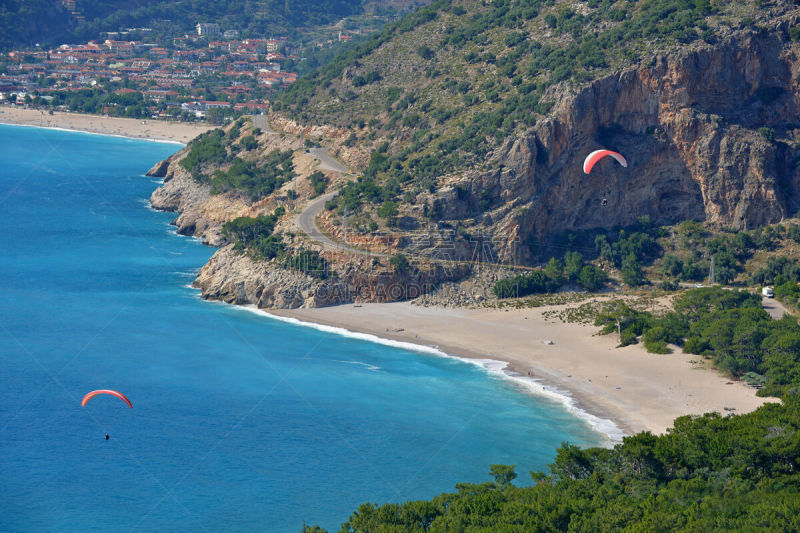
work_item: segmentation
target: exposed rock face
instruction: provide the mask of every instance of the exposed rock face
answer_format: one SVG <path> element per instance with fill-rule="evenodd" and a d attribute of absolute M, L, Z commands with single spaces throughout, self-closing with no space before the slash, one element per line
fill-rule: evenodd
<path fill-rule="evenodd" d="M 465 175 L 459 184 L 471 193 L 460 200 L 451 188 L 439 191 L 435 199 L 444 219 L 476 216 L 479 197 L 491 200 L 487 218 L 478 224 L 506 243 L 499 250 L 501 257 L 523 259 L 530 253 L 523 244 L 530 238 L 538 240 L 558 232 L 629 225 L 644 214 L 660 225 L 687 219 L 707 221 L 717 225 L 743 229 L 776 222 L 795 213 L 800 205 L 800 173 L 793 163 L 800 154 L 798 115 L 800 108 L 800 63 L 797 46 L 784 41 L 783 27 L 772 33 L 738 32 L 719 44 L 654 58 L 646 64 L 599 80 L 573 94 L 563 95 L 555 105 L 553 114 L 519 138 L 508 140 L 494 155 L 504 166 L 498 171 Z M 630 166 L 625 170 L 610 158 L 599 162 L 588 176 L 582 172 L 583 159 L 592 149 L 610 148 L 624 153 Z"/>
<path fill-rule="evenodd" d="M 246 255 L 236 252 L 231 245 L 219 249 L 200 272 L 193 285 L 201 289 L 203 298 L 219 300 L 235 304 L 253 304 L 260 308 L 282 308 L 319 307 L 352 302 L 389 302 L 413 298 L 431 290 L 443 280 L 459 279 L 468 272 L 463 266 L 449 271 L 436 265 L 427 270 L 413 270 L 409 272 L 398 272 L 377 268 L 371 268 L 364 264 L 346 264 L 338 274 L 322 280 L 297 272 L 280 268 L 274 264 L 253 260 Z"/>
<path fill-rule="evenodd" d="M 150 169 L 145 176 L 162 178 L 166 177 L 172 157 L 164 160 L 159 162 Z"/>
<path fill-rule="evenodd" d="M 220 231 L 224 223 L 237 217 L 247 215 L 251 209 L 243 201 L 228 195 L 211 195 L 209 186 L 195 181 L 188 172 L 179 165 L 179 153 L 153 167 L 148 175 L 163 174 L 164 184 L 153 192 L 150 199 L 151 205 L 156 209 L 180 213 L 172 223 L 177 226 L 179 234 L 196 236 L 202 238 L 204 243 L 214 246 L 219 246 L 225 241 Z M 166 169 L 163 163 L 167 163 Z"/>
<path fill-rule="evenodd" d="M 284 308 L 315 307 L 328 302 L 317 302 L 314 279 L 308 276 L 282 269 L 275 268 L 267 263 L 254 261 L 245 255 L 234 252 L 231 246 L 226 246 L 217 251 L 207 264 L 203 266 L 193 286 L 201 288 L 203 298 L 219 300 L 235 304 L 253 304 L 261 308 Z"/>

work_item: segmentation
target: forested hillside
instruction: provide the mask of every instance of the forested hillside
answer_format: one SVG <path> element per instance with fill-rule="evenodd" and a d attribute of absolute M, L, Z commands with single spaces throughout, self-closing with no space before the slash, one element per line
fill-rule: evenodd
<path fill-rule="evenodd" d="M 457 484 L 455 493 L 442 494 L 432 500 L 380 505 L 365 503 L 358 508 L 340 530 L 345 533 L 388 532 L 501 532 L 524 531 L 551 532 L 575 531 L 594 532 L 617 531 L 663 532 L 671 531 L 710 532 L 797 531 L 800 527 L 800 475 L 797 471 L 800 457 L 800 412 L 798 388 L 785 398 L 785 405 L 769 404 L 750 414 L 728 418 L 713 414 L 696 418 L 680 417 L 669 434 L 657 437 L 646 432 L 629 438 L 613 449 L 582 449 L 566 444 L 561 447 L 549 473 L 531 472 L 535 486 L 520 488 L 510 483 L 518 476 L 511 466 L 492 465 L 493 482 Z"/>
<path fill-rule="evenodd" d="M 484 2 L 476 0 L 439 0 L 386 28 L 382 34 L 289 89 L 283 102 L 300 120 L 354 127 L 364 122 L 380 132 L 392 133 L 394 142 L 417 141 L 398 158 L 414 174 L 432 175 L 479 162 L 498 142 L 520 128 L 532 125 L 549 111 L 554 99 L 548 89 L 560 81 L 587 82 L 608 72 L 679 44 L 716 40 L 725 30 L 754 24 L 760 10 L 751 2 L 734 2 L 736 17 L 730 17 L 732 9 L 704 0 L 655 0 L 634 2 L 529 0 Z"/>
<path fill-rule="evenodd" d="M 289 2 L 282 0 L 156 0 L 135 0 L 131 1 L 107 0 L 100 2 L 78 0 L 77 7 L 86 19 L 87 23 L 76 30 L 80 37 L 90 37 L 102 31 L 124 27 L 155 26 L 163 30 L 166 25 L 178 34 L 190 32 L 198 22 L 217 22 L 224 29 L 238 29 L 243 36 L 262 37 L 291 33 L 294 28 L 325 24 L 362 11 L 364 0 L 293 0 Z"/>
<path fill-rule="evenodd" d="M 68 11 L 59 3 L 52 0 L 3 0 L 0 4 L 0 51 L 19 45 L 27 45 L 47 41 L 57 36 L 66 34 L 75 23 Z"/>

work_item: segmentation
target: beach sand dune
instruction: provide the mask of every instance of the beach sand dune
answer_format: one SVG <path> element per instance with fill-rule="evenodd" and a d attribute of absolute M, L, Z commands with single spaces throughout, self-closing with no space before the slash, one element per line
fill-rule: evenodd
<path fill-rule="evenodd" d="M 416 306 L 402 303 L 345 305 L 325 308 L 270 312 L 311 322 L 334 326 L 396 340 L 437 347 L 448 354 L 470 358 L 495 359 L 509 363 L 507 370 L 538 380 L 548 388 L 569 393 L 581 409 L 598 417 L 612 420 L 626 435 L 646 430 L 656 433 L 664 433 L 677 416 L 717 411 L 722 414 L 749 412 L 769 400 L 757 397 L 753 388 L 720 374 L 699 356 L 680 353 L 679 349 L 673 354 L 648 354 L 640 344 L 616 349 L 616 335 L 599 336 L 596 327 L 545 319 L 544 312 L 557 308 L 546 306 L 530 309 L 501 310 L 489 309 L 447 309 Z"/>
<path fill-rule="evenodd" d="M 51 115 L 44 111 L 6 106 L 0 106 L 0 123 L 67 129 L 71 130 L 156 140 L 179 142 L 185 144 L 200 134 L 214 128 L 214 126 L 202 123 L 169 122 L 157 120 L 124 118 L 61 112 L 55 112 Z"/>

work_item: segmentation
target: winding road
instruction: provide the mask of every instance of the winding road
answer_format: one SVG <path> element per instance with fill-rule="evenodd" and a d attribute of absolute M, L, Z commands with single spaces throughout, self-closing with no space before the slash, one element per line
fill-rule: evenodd
<path fill-rule="evenodd" d="M 782 318 L 785 314 L 790 314 L 788 310 L 782 303 L 778 301 L 774 298 L 767 298 L 762 296 L 762 305 L 764 309 L 773 319 L 778 320 Z"/>
<path fill-rule="evenodd" d="M 378 254 L 355 248 L 334 241 L 322 232 L 316 224 L 316 218 L 323 210 L 326 202 L 338 194 L 338 191 L 333 191 L 311 200 L 295 218 L 295 225 L 312 240 L 323 246 L 323 248 L 347 251 L 364 255 L 371 255 L 382 256 L 386 254 Z M 329 154 L 325 148 L 311 148 L 305 151 L 321 162 L 319 169 L 348 174 L 352 172 Z M 254 127 L 260 128 L 264 133 L 273 135 L 278 133 L 270 127 L 265 114 L 252 115 Z"/>
<path fill-rule="evenodd" d="M 252 115 L 254 127 L 259 128 L 265 133 L 273 135 L 278 133 L 271 128 L 268 123 L 266 115 L 261 114 L 257 115 Z"/>
<path fill-rule="evenodd" d="M 347 245 L 333 240 L 323 233 L 316 224 L 316 217 L 324 210 L 326 202 L 335 197 L 339 191 L 334 191 L 322 195 L 310 201 L 296 217 L 295 222 L 296 226 L 311 239 L 327 249 L 339 250 L 361 255 L 380 257 L 387 257 L 387 254 L 372 252 Z M 326 148 L 312 148 L 306 151 L 319 160 L 321 169 L 348 174 L 352 174 L 341 163 L 328 154 Z"/>
<path fill-rule="evenodd" d="M 332 240 L 320 230 L 316 224 L 316 218 L 323 210 L 326 202 L 336 196 L 339 191 L 334 191 L 323 195 L 309 202 L 304 208 L 296 217 L 295 221 L 298 228 L 310 238 L 323 246 L 323 248 L 346 251 L 364 255 L 380 255 L 363 250 L 347 246 L 347 245 Z"/>
<path fill-rule="evenodd" d="M 344 174 L 351 174 L 350 170 L 342 165 L 338 160 L 329 155 L 326 148 L 311 148 L 306 151 L 308 153 L 320 161 L 320 169 L 343 173 Z"/>

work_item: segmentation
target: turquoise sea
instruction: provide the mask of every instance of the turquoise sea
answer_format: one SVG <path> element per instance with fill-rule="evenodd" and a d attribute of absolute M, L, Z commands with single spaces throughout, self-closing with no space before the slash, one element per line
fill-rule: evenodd
<path fill-rule="evenodd" d="M 605 438 L 555 400 L 524 393 L 520 385 L 474 364 L 275 320 L 243 309 L 202 300 L 190 284 L 196 271 L 214 252 L 194 239 L 178 236 L 169 224 L 174 215 L 150 210 L 146 200 L 159 182 L 142 175 L 151 165 L 178 149 L 177 145 L 61 131 L 0 125 L 0 490 L 0 531 L 245 531 L 299 531 L 304 521 L 335 530 L 360 503 L 429 498 L 463 481 L 487 482 L 490 463 L 515 464 L 524 484 L 529 470 L 545 469 L 563 440 L 587 446 L 604 443 Z M 133 401 L 133 410 L 112 396 L 98 396 L 82 408 L 79 401 L 86 392 L 103 388 L 120 390 Z"/>

